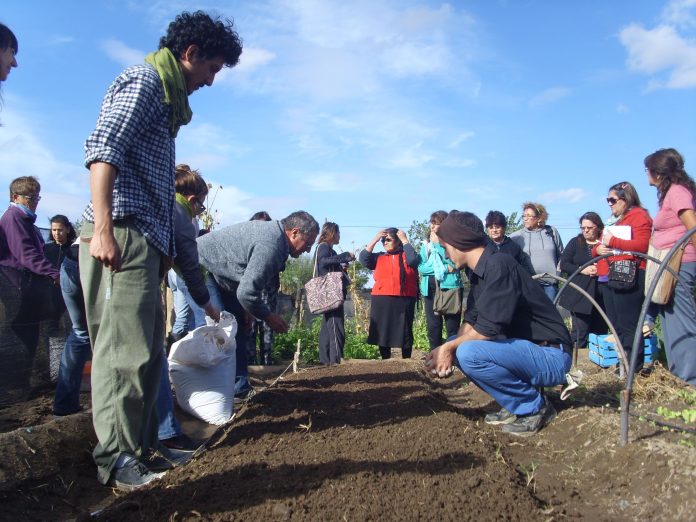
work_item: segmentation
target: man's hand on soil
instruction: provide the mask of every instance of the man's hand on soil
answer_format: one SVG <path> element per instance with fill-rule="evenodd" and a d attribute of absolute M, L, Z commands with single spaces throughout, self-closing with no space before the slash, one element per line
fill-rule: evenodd
<path fill-rule="evenodd" d="M 429 372 L 433 377 L 446 378 L 452 375 L 453 371 L 453 361 L 452 350 L 449 345 L 446 343 L 435 349 L 426 356 L 426 368 L 430 370 Z"/>

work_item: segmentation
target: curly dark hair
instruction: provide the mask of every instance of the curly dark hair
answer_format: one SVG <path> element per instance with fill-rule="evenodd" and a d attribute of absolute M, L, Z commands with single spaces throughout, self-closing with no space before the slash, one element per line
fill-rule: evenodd
<path fill-rule="evenodd" d="M 183 12 L 176 17 L 169 25 L 166 35 L 161 38 L 159 44 L 160 49 L 167 47 L 175 57 L 179 58 L 190 45 L 196 45 L 199 49 L 199 59 L 212 59 L 220 56 L 224 57 L 226 67 L 232 67 L 236 65 L 242 52 L 242 43 L 240 37 L 233 28 L 233 21 L 228 19 L 222 20 L 218 17 L 214 18 L 200 10 L 193 13 Z"/>
<path fill-rule="evenodd" d="M 67 238 L 67 244 L 69 245 L 73 243 L 77 238 L 77 234 L 72 224 L 68 218 L 64 215 L 59 214 L 50 218 L 50 224 L 59 223 L 66 227 L 68 231 Z M 51 233 L 51 241 L 55 242 L 55 241 Z"/>

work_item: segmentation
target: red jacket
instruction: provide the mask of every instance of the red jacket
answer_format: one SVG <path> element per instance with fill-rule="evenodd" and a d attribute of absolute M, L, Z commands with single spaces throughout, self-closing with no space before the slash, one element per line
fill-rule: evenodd
<path fill-rule="evenodd" d="M 612 237 L 607 245 L 611 248 L 636 252 L 647 253 L 652 230 L 652 219 L 646 210 L 640 207 L 632 207 L 615 225 L 623 225 L 631 227 L 632 232 L 630 240 L 620 239 L 616 237 Z M 613 256 L 608 258 L 609 262 L 621 259 L 632 259 L 632 256 Z M 646 260 L 640 257 L 639 269 L 645 269 L 646 265 Z"/>
<path fill-rule="evenodd" d="M 416 268 L 408 265 L 406 252 L 403 251 L 399 254 L 389 254 L 383 253 L 370 255 L 375 262 L 373 277 L 375 281 L 372 291 L 372 295 L 405 296 L 403 297 L 417 297 L 417 289 L 418 277 Z M 400 264 L 403 264 L 405 271 L 405 282 L 403 290 L 401 287 L 401 273 Z M 365 265 L 369 267 L 369 263 Z"/>

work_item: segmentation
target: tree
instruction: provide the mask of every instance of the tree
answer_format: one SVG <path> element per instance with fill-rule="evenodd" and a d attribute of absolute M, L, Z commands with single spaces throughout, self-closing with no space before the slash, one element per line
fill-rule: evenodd
<path fill-rule="evenodd" d="M 506 234 L 508 235 L 513 232 L 514 232 L 523 228 L 521 215 L 520 217 L 517 211 L 513 211 L 507 218 L 507 223 Z"/>
<path fill-rule="evenodd" d="M 410 242 L 416 252 L 419 252 L 422 241 L 429 237 L 430 231 L 429 220 L 418 221 L 414 220 L 407 231 L 407 235 Z"/>

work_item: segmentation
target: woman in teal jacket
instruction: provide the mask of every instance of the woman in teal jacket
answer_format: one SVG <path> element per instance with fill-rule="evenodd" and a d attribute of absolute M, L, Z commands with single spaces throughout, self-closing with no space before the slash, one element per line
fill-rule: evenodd
<path fill-rule="evenodd" d="M 436 233 L 440 225 L 448 215 L 446 211 L 439 210 L 430 215 L 430 234 L 428 239 L 422 243 L 419 254 L 420 292 L 423 298 L 429 342 L 429 347 L 431 351 L 442 344 L 443 318 L 448 338 L 457 334 L 461 321 L 462 286 L 460 273 L 449 259 L 446 259 L 444 249 L 440 244 Z M 442 315 L 434 312 L 433 308 L 436 290 L 438 284 L 441 290 L 447 292 L 453 291 L 457 293 L 457 300 L 459 304 L 459 311 L 455 313 Z"/>

